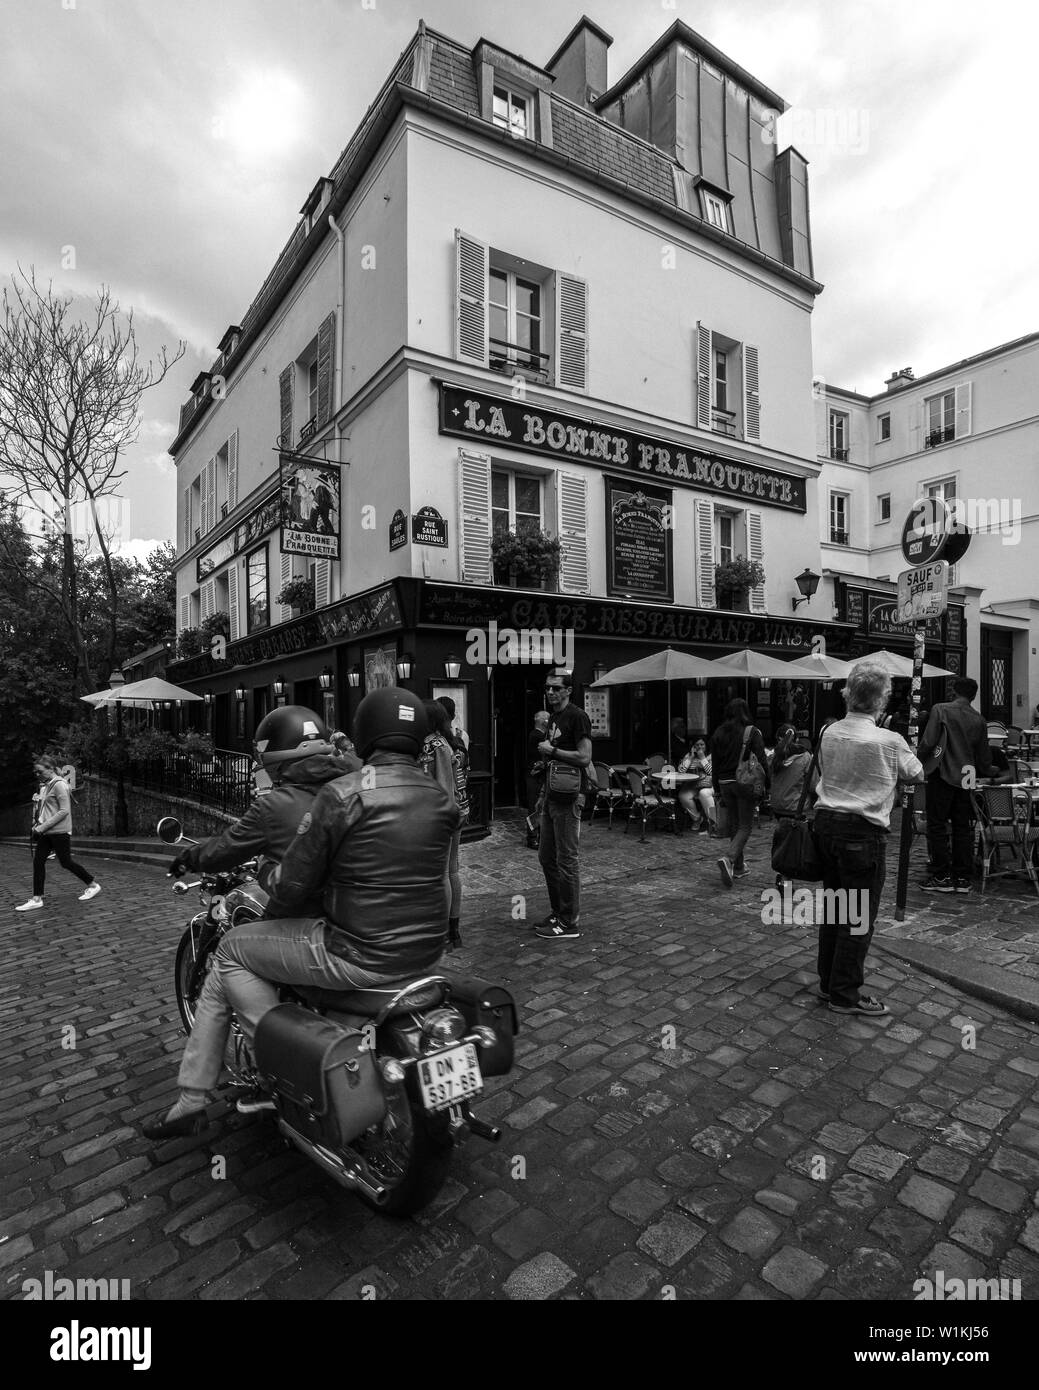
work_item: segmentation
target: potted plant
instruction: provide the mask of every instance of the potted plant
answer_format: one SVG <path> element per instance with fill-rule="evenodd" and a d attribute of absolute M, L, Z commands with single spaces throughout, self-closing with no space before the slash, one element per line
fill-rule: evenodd
<path fill-rule="evenodd" d="M 231 630 L 231 618 L 226 612 L 210 613 L 209 618 L 203 618 L 199 631 L 202 635 L 203 646 L 209 646 L 208 638 L 217 636 L 224 637 L 230 636 Z"/>
<path fill-rule="evenodd" d="M 283 606 L 291 608 L 295 613 L 304 613 L 312 611 L 315 606 L 315 587 L 313 579 L 309 577 L 295 577 L 284 584 L 275 598 L 275 602 Z"/>
<path fill-rule="evenodd" d="M 196 627 L 183 628 L 178 634 L 176 651 L 178 659 L 186 659 L 199 655 L 203 648 L 203 636 L 200 628 Z"/>
<path fill-rule="evenodd" d="M 561 541 L 534 527 L 517 532 L 506 531 L 493 535 L 491 543 L 491 557 L 497 582 L 511 580 L 522 587 L 540 587 L 546 579 L 554 578 L 558 572 L 562 550 Z"/>
<path fill-rule="evenodd" d="M 749 560 L 742 557 L 736 557 L 715 567 L 715 579 L 717 602 L 719 608 L 735 610 L 745 607 L 749 590 L 765 582 L 765 573 L 763 565 L 760 560 Z"/>

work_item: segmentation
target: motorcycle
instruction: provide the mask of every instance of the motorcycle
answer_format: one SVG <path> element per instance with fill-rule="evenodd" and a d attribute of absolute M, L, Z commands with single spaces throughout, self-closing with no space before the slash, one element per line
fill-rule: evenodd
<path fill-rule="evenodd" d="M 446 1180 L 454 1146 L 474 1134 L 490 1142 L 500 1141 L 501 1130 L 479 1119 L 470 1109 L 486 1078 L 510 1072 L 518 1023 L 516 1005 L 506 989 L 482 981 L 437 973 L 404 982 L 394 988 L 344 990 L 281 985 L 278 1004 L 261 1017 L 251 1049 L 235 1019 L 224 1059 L 233 1087 L 259 1091 L 269 1098 L 281 1134 L 337 1182 L 375 1210 L 392 1215 L 411 1215 L 431 1202 Z M 198 887 L 203 909 L 192 918 L 179 943 L 175 961 L 175 994 L 185 1033 L 191 1030 L 200 993 L 222 937 L 235 926 L 263 918 L 268 897 L 257 880 L 255 859 L 230 870 L 206 874 L 191 884 L 180 878 L 172 887 L 179 897 Z M 158 837 L 168 844 L 189 843 L 177 818 L 165 816 L 157 826 Z"/>

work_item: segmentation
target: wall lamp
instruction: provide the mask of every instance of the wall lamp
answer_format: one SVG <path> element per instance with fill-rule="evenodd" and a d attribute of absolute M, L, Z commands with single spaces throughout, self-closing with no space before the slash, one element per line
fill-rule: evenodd
<path fill-rule="evenodd" d="M 207 689 L 204 693 L 203 698 L 206 706 L 208 707 L 213 704 L 214 696 L 212 689 Z"/>
<path fill-rule="evenodd" d="M 358 688 L 360 684 L 361 674 L 361 669 L 359 665 L 354 665 L 347 671 L 347 683 L 350 688 Z"/>
<path fill-rule="evenodd" d="M 410 680 L 412 678 L 414 663 L 412 656 L 408 654 L 404 654 L 397 660 L 396 669 L 398 679 L 402 681 Z"/>
<path fill-rule="evenodd" d="M 598 681 L 604 678 L 609 669 L 606 664 L 600 661 L 595 663 L 593 670 L 593 680 Z"/>
<path fill-rule="evenodd" d="M 286 683 L 283 677 L 280 676 L 272 682 L 272 691 L 276 699 L 284 696 L 286 687 Z"/>
<path fill-rule="evenodd" d="M 235 688 L 235 694 L 236 700 L 240 703 L 244 703 L 247 697 L 247 689 L 243 686 L 239 686 Z"/>
<path fill-rule="evenodd" d="M 444 661 L 444 667 L 445 677 L 449 680 L 456 680 L 459 678 L 461 669 L 461 662 L 455 655 L 448 655 Z"/>
<path fill-rule="evenodd" d="M 808 602 L 817 591 L 821 576 L 817 575 L 806 567 L 804 571 L 796 577 L 796 582 L 802 598 L 791 598 L 792 610 L 795 611 L 801 603 Z"/>
<path fill-rule="evenodd" d="M 331 690 L 333 683 L 333 673 L 327 665 L 318 676 L 318 681 L 320 689 L 325 692 Z"/>

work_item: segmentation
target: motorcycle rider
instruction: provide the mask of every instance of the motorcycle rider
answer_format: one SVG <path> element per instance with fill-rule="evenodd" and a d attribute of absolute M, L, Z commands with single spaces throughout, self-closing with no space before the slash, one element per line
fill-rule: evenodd
<path fill-rule="evenodd" d="M 400 985 L 437 963 L 446 945 L 449 907 L 447 871 L 452 835 L 461 823 L 461 812 L 435 780 L 425 775 L 417 759 L 429 727 L 422 702 L 411 693 L 392 686 L 371 692 L 358 707 L 353 734 L 365 767 L 324 785 L 299 823 L 297 835 L 269 879 L 279 911 L 303 909 L 320 892 L 324 917 L 261 921 L 234 927 L 222 940 L 203 989 L 179 1074 L 180 1097 L 163 1121 L 144 1127 L 145 1136 L 156 1140 L 197 1133 L 203 1128 L 207 1095 L 219 1078 L 233 1010 L 250 1045 L 261 1016 L 278 1002 L 278 988 L 272 982 L 346 989 Z"/>
<path fill-rule="evenodd" d="M 297 827 L 323 785 L 360 768 L 361 762 L 352 754 L 339 754 L 333 746 L 326 725 L 314 711 L 304 706 L 286 705 L 269 712 L 257 727 L 253 745 L 256 758 L 274 783 L 268 794 L 255 797 L 244 816 L 220 834 L 183 849 L 171 863 L 169 873 L 177 877 L 189 869 L 213 872 L 233 867 L 255 856 L 262 857 L 258 877 L 263 888 L 269 892 L 269 876 L 296 835 Z M 278 915 L 277 904 L 269 904 L 267 916 Z"/>

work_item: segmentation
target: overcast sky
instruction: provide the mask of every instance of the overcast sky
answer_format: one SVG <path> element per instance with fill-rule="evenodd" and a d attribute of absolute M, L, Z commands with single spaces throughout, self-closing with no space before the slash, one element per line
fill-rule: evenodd
<path fill-rule="evenodd" d="M 1036 253 L 1036 55 L 1039 50 L 1039 6 L 1020 0 L 991 0 L 982 7 L 959 0 L 612 0 L 523 0 L 42 0 L 0 0 L 5 52 L 0 104 L 0 277 L 22 262 L 67 291 L 88 296 L 104 281 L 125 307 L 133 306 L 145 353 L 183 337 L 189 350 L 166 384 L 147 395 L 141 440 L 132 457 L 125 535 L 140 543 L 174 536 L 175 476 L 166 451 L 191 380 L 212 362 L 221 333 L 243 314 L 297 220 L 297 211 L 319 176 L 328 172 L 420 20 L 471 45 L 482 35 L 542 65 L 583 11 L 614 36 L 609 72 L 612 83 L 679 17 L 792 104 L 789 136 L 808 159 L 816 277 L 826 284 L 813 315 L 816 372 L 834 383 L 872 395 L 892 369 L 911 365 L 919 375 L 1039 328 L 1039 257 Z"/>

